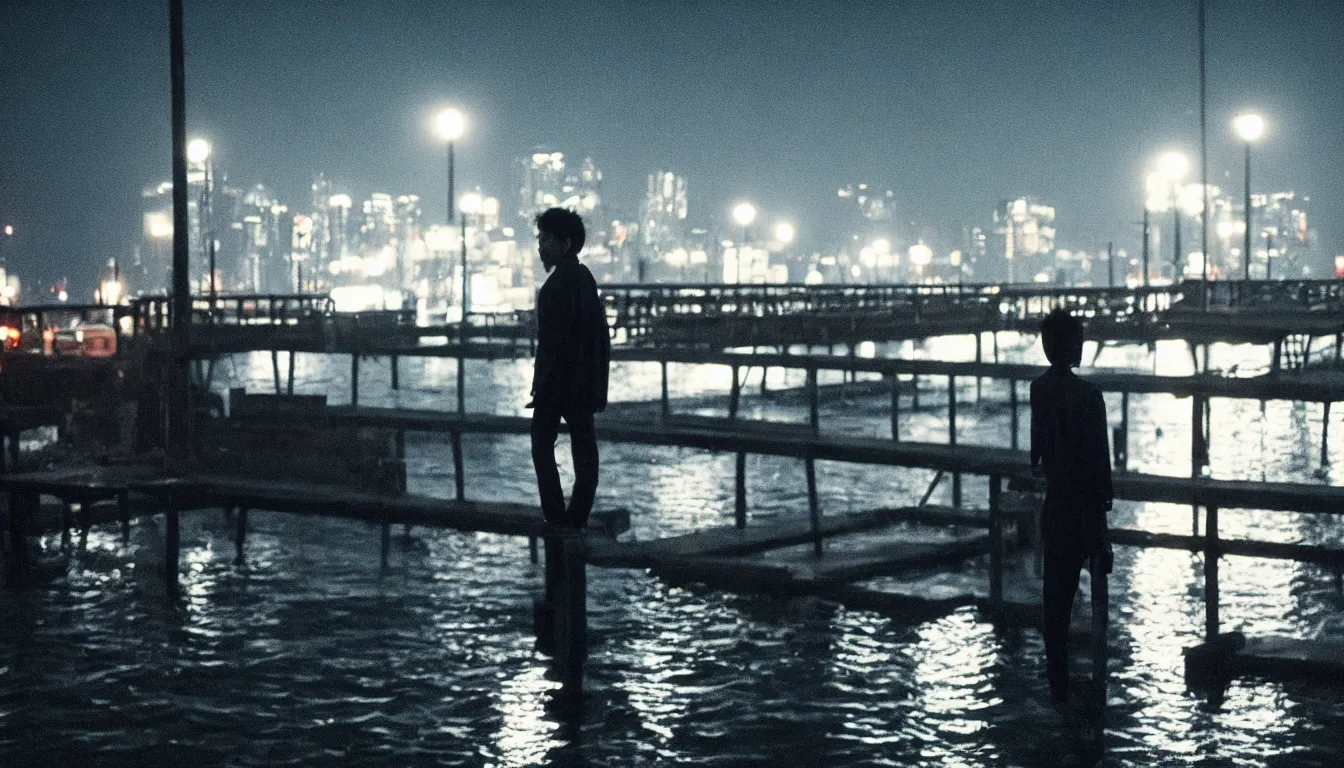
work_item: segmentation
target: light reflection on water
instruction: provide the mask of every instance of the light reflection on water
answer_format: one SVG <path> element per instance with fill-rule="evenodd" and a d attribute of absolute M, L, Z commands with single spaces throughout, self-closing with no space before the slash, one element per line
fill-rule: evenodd
<path fill-rule="evenodd" d="M 604 767 L 650 762 L 710 765 L 1055 765 L 1074 737 L 1046 705 L 1037 633 L 997 628 L 973 608 L 925 622 L 841 609 L 820 600 L 753 597 L 672 587 L 637 571 L 590 570 L 589 700 L 577 743 L 544 707 L 548 664 L 532 650 L 529 603 L 541 585 L 524 543 L 503 537 L 417 531 L 407 544 L 397 535 L 390 574 L 378 577 L 376 529 L 342 521 L 253 513 L 246 566 L 233 566 L 232 531 L 214 512 L 183 517 L 183 611 L 163 609 L 161 526 L 138 524 L 128 545 L 114 526 L 96 528 L 67 559 L 57 537 L 44 537 L 43 585 L 27 594 L 1 593 L 0 659 L 0 762 L 21 764 L 41 746 L 45 759 L 70 762 L 314 763 L 521 765 L 571 762 Z M 1112 585 L 1112 721 L 1107 744 L 1121 765 L 1192 764 L 1211 759 L 1248 764 L 1340 764 L 1344 694 L 1307 685 L 1236 681 L 1218 698 L 1186 689 L 1180 651 L 1203 638 L 1202 557 L 1181 551 L 1120 549 Z M 732 522 L 732 455 L 605 444 L 599 505 L 631 508 L 635 535 L 642 540 Z M 1224 629 L 1344 637 L 1340 600 L 1320 567 L 1229 556 L 1221 567 Z M 1316 482 L 1320 406 L 1214 400 L 1213 475 Z M 1131 467 L 1164 474 L 1189 475 L 1189 399 L 1131 397 Z M 912 502 L 923 493 L 933 473 L 821 463 L 818 482 L 826 514 Z M 473 436 L 465 440 L 469 497 L 534 502 L 527 438 Z M 455 362 L 402 359 L 400 392 L 390 392 L 386 360 L 361 365 L 361 402 L 454 409 Z M 806 513 L 801 461 L 748 457 L 749 502 L 754 519 Z M 1341 528 L 1333 518 L 1221 509 L 1224 537 L 1337 543 Z M 523 414 L 531 365 L 515 361 L 469 364 L 469 409 Z M 440 437 L 411 435 L 407 453 L 414 493 L 452 494 L 452 457 Z M 847 434 L 886 435 L 886 397 L 853 397 L 824 405 L 823 430 Z M 296 391 L 348 402 L 349 359 L 300 355 Z M 974 382 L 961 382 L 959 440 L 1006 445 L 1007 415 L 1001 407 L 975 409 Z M 1180 534 L 1191 530 L 1188 506 L 1120 504 L 1115 524 Z M 944 378 L 922 381 L 927 409 L 905 415 L 905 438 L 945 441 Z M 229 385 L 274 392 L 270 355 L 250 355 L 219 366 Z M 656 399 L 661 379 L 657 364 L 621 364 L 613 399 Z M 673 396 L 726 392 L 728 370 L 673 365 Z M 974 342 L 965 338 L 899 347 L 905 356 L 973 360 Z M 743 412 L 753 417 L 806 421 L 805 404 L 748 398 Z M 1103 349 L 1100 363 L 1153 371 L 1154 361 L 1141 347 Z M 1215 346 L 1214 366 L 1264 366 L 1264 350 Z M 1189 373 L 1185 345 L 1162 343 L 1155 364 L 1161 374 Z M 1040 351 L 1003 335 L 1000 360 L 1038 362 Z M 802 385 L 802 373 L 773 370 L 770 388 Z M 984 504 L 984 480 L 966 478 L 966 503 Z M 1002 384 L 985 382 L 983 397 L 1002 399 Z M 983 561 L 960 577 L 984 581 Z M 558 454 L 568 483 L 569 454 L 562 441 Z M 1111 422 L 1118 423 L 1119 397 L 1109 396 Z M 948 503 L 946 482 L 931 501 Z"/>

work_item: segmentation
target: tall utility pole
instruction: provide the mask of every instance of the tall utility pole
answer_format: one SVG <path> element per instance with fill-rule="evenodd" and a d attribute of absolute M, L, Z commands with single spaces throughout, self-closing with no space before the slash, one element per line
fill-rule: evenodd
<path fill-rule="evenodd" d="M 1146 287 L 1149 283 L 1150 255 L 1150 232 L 1149 211 L 1146 203 L 1144 206 L 1142 228 L 1142 285 Z"/>
<path fill-rule="evenodd" d="M 1198 0 L 1199 45 L 1200 115 L 1201 220 L 1202 236 L 1201 242 L 1202 262 L 1202 279 L 1203 309 L 1207 310 L 1209 306 L 1209 231 L 1208 224 L 1209 200 L 1207 170 L 1206 92 L 1205 37 L 1205 0 Z"/>
<path fill-rule="evenodd" d="M 1115 287 L 1115 277 L 1113 260 L 1114 256 L 1113 242 L 1108 242 L 1107 256 L 1108 274 L 1108 287 L 1113 288 Z"/>
<path fill-rule="evenodd" d="M 188 239 L 188 217 L 185 106 L 185 81 L 183 15 L 183 0 L 169 0 L 170 9 L 171 103 L 172 139 L 173 251 L 170 310 L 171 326 L 166 398 L 167 412 L 167 447 L 169 455 L 178 459 L 186 459 L 190 452 L 189 397 L 189 352 L 191 309 Z"/>

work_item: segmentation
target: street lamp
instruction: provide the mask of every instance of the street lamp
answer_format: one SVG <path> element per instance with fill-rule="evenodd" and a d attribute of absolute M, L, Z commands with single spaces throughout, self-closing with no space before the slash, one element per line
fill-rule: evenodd
<path fill-rule="evenodd" d="M 465 117 L 461 111 L 455 108 L 447 108 L 440 112 L 436 120 L 436 130 L 447 143 L 447 223 L 450 228 L 454 222 L 455 142 L 464 135 L 466 124 Z M 468 284 L 466 243 L 463 235 L 461 246 L 461 267 L 462 273 L 461 304 L 461 313 L 463 341 L 465 342 L 465 327 L 468 304 Z M 464 236 L 466 226 L 464 222 L 459 222 Z"/>
<path fill-rule="evenodd" d="M 793 224 L 787 221 L 783 221 L 776 224 L 774 231 L 776 240 L 782 244 L 787 245 L 791 243 L 795 236 L 795 228 Z"/>
<path fill-rule="evenodd" d="M 1249 280 L 1252 229 L 1251 180 L 1251 143 L 1263 135 L 1266 124 L 1260 115 L 1253 113 L 1244 113 L 1233 118 L 1233 127 L 1238 136 L 1245 142 L 1244 216 L 1245 226 L 1244 253 L 1244 280 Z"/>
<path fill-rule="evenodd" d="M 212 309 L 217 295 L 215 273 L 215 256 L 210 228 L 212 223 L 209 215 L 210 169 L 209 160 L 212 150 L 210 143 L 203 139 L 195 139 L 187 144 L 187 159 L 191 164 L 202 166 L 203 180 L 199 214 L 202 242 L 202 247 L 208 258 L 209 287 L 208 291 Z"/>
<path fill-rule="evenodd" d="M 1159 158 L 1159 171 L 1171 184 L 1174 227 L 1173 283 L 1179 278 L 1181 266 L 1181 240 L 1179 199 L 1180 181 L 1189 170 L 1189 161 L 1183 153 L 1172 151 L 1164 154 Z"/>

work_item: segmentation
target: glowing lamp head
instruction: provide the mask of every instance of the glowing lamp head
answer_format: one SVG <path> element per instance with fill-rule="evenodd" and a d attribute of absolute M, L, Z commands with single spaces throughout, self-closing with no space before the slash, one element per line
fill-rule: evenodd
<path fill-rule="evenodd" d="M 743 202 L 735 206 L 732 211 L 732 215 L 735 222 L 740 226 L 744 227 L 748 226 L 755 220 L 756 214 L 756 208 L 751 203 Z"/>
<path fill-rule="evenodd" d="M 187 158 L 189 162 L 196 164 L 204 163 L 209 157 L 211 153 L 211 146 L 208 141 L 201 139 L 195 139 L 188 143 L 187 148 Z"/>
<path fill-rule="evenodd" d="M 796 234 L 794 225 L 789 222 L 780 222 L 775 225 L 774 233 L 776 240 L 782 243 L 787 244 L 792 242 Z"/>
<path fill-rule="evenodd" d="M 13 225 L 5 225 L 4 230 L 4 234 L 7 236 L 12 236 L 14 232 L 14 228 Z"/>
<path fill-rule="evenodd" d="M 481 211 L 483 206 L 483 196 L 478 192 L 473 191 L 466 194 L 461 198 L 460 205 L 461 211 L 465 214 L 473 215 Z"/>
<path fill-rule="evenodd" d="M 1163 176 L 1170 180 L 1177 180 L 1183 178 L 1189 169 L 1189 160 L 1183 153 L 1172 151 L 1164 154 L 1159 158 L 1158 167 Z"/>
<path fill-rule="evenodd" d="M 465 117 L 462 112 L 454 108 L 448 108 L 439 113 L 436 120 L 436 130 L 441 137 L 448 141 L 454 141 L 462 137 L 465 131 Z"/>
<path fill-rule="evenodd" d="M 1236 133 L 1243 141 L 1250 142 L 1258 140 L 1263 134 L 1265 129 L 1265 121 L 1260 115 L 1253 113 L 1245 113 L 1235 117 L 1233 121 L 1233 127 Z"/>

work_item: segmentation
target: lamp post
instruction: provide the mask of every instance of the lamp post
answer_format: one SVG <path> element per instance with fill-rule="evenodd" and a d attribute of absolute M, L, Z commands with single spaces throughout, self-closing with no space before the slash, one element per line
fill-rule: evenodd
<path fill-rule="evenodd" d="M 209 213 L 210 197 L 210 165 L 211 145 L 205 139 L 194 139 L 187 145 L 187 158 L 190 163 L 202 166 L 203 182 L 199 213 L 199 221 L 201 230 L 202 246 L 208 258 L 209 282 L 208 293 L 212 309 L 215 305 L 217 295 L 215 273 L 216 268 L 213 241 L 210 230 L 212 224 Z"/>
<path fill-rule="evenodd" d="M 1233 127 L 1238 136 L 1245 142 L 1244 215 L 1245 226 L 1243 259 L 1244 263 L 1244 280 L 1249 281 L 1250 277 L 1249 273 L 1251 253 L 1252 233 L 1251 176 L 1251 143 L 1263 135 L 1265 124 L 1261 116 L 1254 113 L 1244 113 L 1233 118 Z"/>
<path fill-rule="evenodd" d="M 737 280 L 741 283 L 742 265 L 744 260 L 747 237 L 747 228 L 754 222 L 757 212 L 755 206 L 748 202 L 742 202 L 733 207 L 732 213 L 733 219 L 742 228 L 742 237 L 738 248 L 737 269 Z"/>
<path fill-rule="evenodd" d="M 448 108 L 439 113 L 436 120 L 436 130 L 447 143 L 447 224 L 450 228 L 454 224 L 455 177 L 455 143 L 465 132 L 465 118 L 462 112 L 454 108 Z M 463 325 L 464 341 L 466 317 L 468 309 L 468 285 L 466 245 L 464 236 L 461 245 L 461 318 Z M 464 232 L 465 226 L 463 222 L 462 227 Z"/>
<path fill-rule="evenodd" d="M 1173 284 L 1179 278 L 1181 266 L 1181 239 L 1179 193 L 1180 189 L 1180 181 L 1189 170 L 1189 160 L 1181 153 L 1172 151 L 1164 154 L 1159 160 L 1159 169 L 1162 174 L 1171 184 L 1171 195 L 1173 211 L 1174 232 L 1173 269 Z"/>

